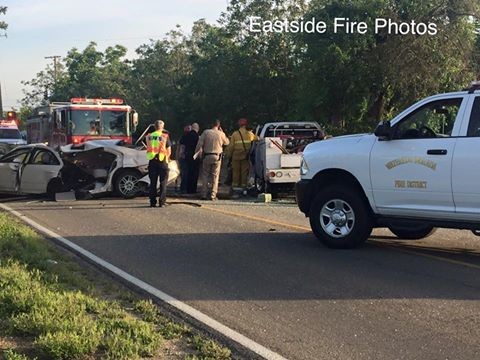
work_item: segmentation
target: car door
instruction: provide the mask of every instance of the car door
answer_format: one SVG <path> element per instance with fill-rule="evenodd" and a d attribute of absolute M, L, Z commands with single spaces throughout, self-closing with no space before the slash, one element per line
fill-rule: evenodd
<path fill-rule="evenodd" d="M 16 149 L 2 157 L 0 160 L 0 192 L 15 193 L 19 191 L 20 187 L 20 178 L 21 172 L 25 163 L 28 159 L 31 151 L 30 147 L 26 148 L 22 148 Z"/>
<path fill-rule="evenodd" d="M 459 95 L 450 95 L 442 98 L 436 98 L 420 103 L 409 112 L 393 122 L 391 139 L 385 141 L 378 137 L 372 149 L 371 156 L 370 176 L 376 206 L 380 214 L 413 217 L 428 217 L 447 218 L 456 212 L 453 199 L 451 178 L 453 153 L 457 139 L 455 135 L 460 131 L 460 125 L 462 117 L 465 112 L 467 96 Z"/>
<path fill-rule="evenodd" d="M 56 178 L 57 177 L 61 167 L 61 163 L 57 156 L 49 149 L 45 148 L 36 148 L 25 165 L 21 175 L 21 181 L 20 192 L 28 194 L 41 194 L 47 192 L 47 187 L 51 179 Z"/>
<path fill-rule="evenodd" d="M 480 167 L 478 166 L 480 158 L 480 95 L 470 95 L 468 108 L 467 107 L 465 120 L 458 138 L 453 158 L 452 179 L 452 185 L 454 200 L 456 208 L 456 218 L 463 220 L 473 220 L 479 222 L 480 206 L 480 187 L 479 183 L 480 175 Z"/>

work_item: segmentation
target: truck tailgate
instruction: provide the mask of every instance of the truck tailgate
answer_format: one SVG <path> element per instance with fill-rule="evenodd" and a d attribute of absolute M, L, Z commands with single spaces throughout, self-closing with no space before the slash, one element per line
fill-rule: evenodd
<path fill-rule="evenodd" d="M 281 168 L 300 168 L 301 164 L 302 156 L 301 154 L 281 154 L 280 163 Z"/>

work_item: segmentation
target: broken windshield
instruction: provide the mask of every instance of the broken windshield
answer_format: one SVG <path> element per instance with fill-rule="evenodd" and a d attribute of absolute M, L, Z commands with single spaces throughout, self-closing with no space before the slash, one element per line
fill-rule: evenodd
<path fill-rule="evenodd" d="M 126 135 L 126 128 L 127 112 L 125 111 L 104 110 L 100 111 L 96 110 L 71 110 L 70 127 L 71 135 L 119 135 L 117 136 Z"/>

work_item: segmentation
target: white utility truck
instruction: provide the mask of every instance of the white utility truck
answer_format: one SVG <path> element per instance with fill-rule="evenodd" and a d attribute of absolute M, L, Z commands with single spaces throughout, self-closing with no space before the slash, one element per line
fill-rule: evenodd
<path fill-rule="evenodd" d="M 432 96 L 420 101 L 407 109 L 391 120 L 380 123 L 373 134 L 342 136 L 309 145 L 305 149 L 301 168 L 302 180 L 296 184 L 296 195 L 299 208 L 309 217 L 313 233 L 327 246 L 335 248 L 353 248 L 365 242 L 374 227 L 387 227 L 400 238 L 419 239 L 428 236 L 435 227 L 469 229 L 478 235 L 480 227 L 480 107 L 480 83 L 475 83 L 465 91 Z"/>
<path fill-rule="evenodd" d="M 302 157 L 301 153 L 307 145 L 315 141 L 322 140 L 325 136 L 319 124 L 315 122 L 277 122 L 273 123 L 268 123 L 262 126 L 258 126 L 255 133 L 259 137 L 259 141 L 254 145 L 252 162 L 254 166 L 255 184 L 258 192 L 276 193 L 281 188 L 293 188 L 294 184 L 300 180 L 300 168 Z"/>

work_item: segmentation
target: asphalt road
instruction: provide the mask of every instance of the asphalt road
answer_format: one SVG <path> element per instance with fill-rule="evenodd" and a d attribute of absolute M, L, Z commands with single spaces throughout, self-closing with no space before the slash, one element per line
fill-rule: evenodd
<path fill-rule="evenodd" d="M 103 200 L 54 203 L 28 200 L 9 202 L 8 205 L 104 259 L 161 290 L 179 299 L 270 349 L 292 359 L 480 359 L 480 239 L 465 231 L 440 231 L 426 240 L 415 242 L 398 242 L 386 231 L 377 231 L 371 241 L 362 249 L 338 251 L 325 248 L 305 229 L 309 224 L 293 204 L 251 204 L 226 202 L 202 203 L 202 207 L 177 203 L 161 209 L 146 208 L 146 199 L 126 200 L 107 199 Z M 283 223 L 294 225 L 287 228 Z"/>

